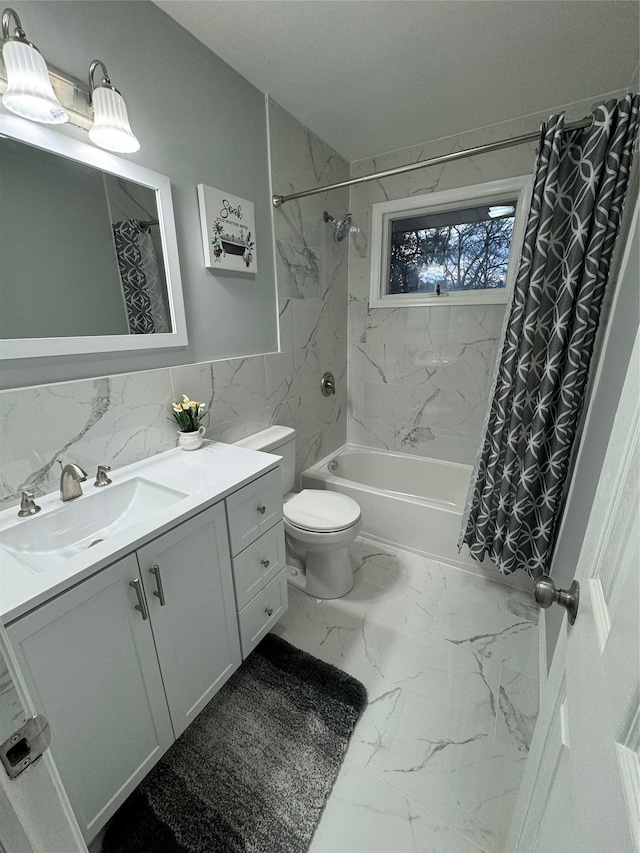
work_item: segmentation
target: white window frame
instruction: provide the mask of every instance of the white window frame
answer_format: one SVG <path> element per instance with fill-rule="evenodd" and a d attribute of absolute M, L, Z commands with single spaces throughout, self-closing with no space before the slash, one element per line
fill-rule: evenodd
<path fill-rule="evenodd" d="M 370 308 L 392 308 L 414 306 L 444 306 L 478 304 L 507 303 L 510 299 L 518 269 L 529 209 L 533 180 L 531 175 L 527 175 L 412 197 L 376 203 L 372 205 Z M 392 220 L 421 212 L 432 213 L 459 209 L 485 203 L 496 204 L 516 199 L 516 209 L 507 276 L 506 288 L 442 294 L 438 297 L 435 293 L 387 294 L 391 227 Z"/>

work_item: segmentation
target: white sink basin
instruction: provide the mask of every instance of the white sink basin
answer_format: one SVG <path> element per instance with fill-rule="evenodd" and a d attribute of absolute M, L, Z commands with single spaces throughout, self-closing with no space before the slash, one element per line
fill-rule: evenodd
<path fill-rule="evenodd" d="M 138 477 L 118 484 L 112 484 L 85 494 L 81 497 L 61 504 L 54 509 L 37 516 L 21 520 L 15 526 L 5 529 L 2 534 L 2 546 L 26 567 L 38 572 L 44 572 L 58 564 L 60 559 L 66 560 L 107 538 L 185 498 L 187 494 L 143 478 Z"/>

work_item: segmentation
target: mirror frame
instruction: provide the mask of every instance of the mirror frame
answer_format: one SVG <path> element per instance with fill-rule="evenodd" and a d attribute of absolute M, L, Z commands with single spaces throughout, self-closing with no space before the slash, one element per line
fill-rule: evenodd
<path fill-rule="evenodd" d="M 168 301 L 173 332 L 144 335 L 104 335 L 71 337 L 10 339 L 0 340 L 0 359 L 9 359 L 90 353 L 101 353 L 179 347 L 185 347 L 188 342 L 171 188 L 169 178 L 100 149 L 47 128 L 0 111 L 0 135 L 10 138 L 84 164 L 155 190 L 164 260 Z"/>

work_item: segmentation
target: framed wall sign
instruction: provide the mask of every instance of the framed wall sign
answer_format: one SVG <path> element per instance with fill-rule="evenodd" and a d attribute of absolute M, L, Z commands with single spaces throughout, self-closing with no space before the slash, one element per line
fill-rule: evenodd
<path fill-rule="evenodd" d="M 207 267 L 233 270 L 252 273 L 257 273 L 257 252 L 255 242 L 254 206 L 252 202 L 203 184 L 197 185 L 200 213 L 205 263 Z"/>

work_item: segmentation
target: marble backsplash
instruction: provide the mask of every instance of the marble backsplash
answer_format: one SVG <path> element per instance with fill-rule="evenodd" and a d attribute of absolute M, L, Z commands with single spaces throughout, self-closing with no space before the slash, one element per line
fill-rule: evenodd
<path fill-rule="evenodd" d="M 414 196 L 532 173 L 535 165 L 535 142 L 467 158 L 459 161 L 357 185 L 351 188 L 351 212 L 361 232 L 351 236 L 349 263 L 348 441 L 353 443 L 470 464 L 474 462 L 481 435 L 505 313 L 505 304 L 371 309 L 369 303 L 371 264 L 370 250 L 372 205 L 378 202 Z M 438 156 L 535 131 L 551 113 L 566 111 L 568 121 L 590 113 L 593 103 L 621 93 L 612 93 L 450 137 L 353 163 L 350 176 L 358 176 Z"/>
<path fill-rule="evenodd" d="M 5 391 L 0 394 L 0 499 L 6 507 L 16 502 L 21 489 L 34 487 L 38 494 L 55 490 L 59 477 L 58 458 L 79 463 L 92 475 L 98 464 L 110 464 L 114 469 L 176 446 L 176 427 L 170 416 L 170 402 L 184 395 L 207 403 L 209 415 L 205 422 L 207 437 L 230 442 L 276 423 L 297 428 L 297 472 L 346 442 L 347 270 L 348 240 L 336 245 L 321 215 L 328 202 L 322 195 L 305 204 L 294 203 L 274 211 L 280 339 L 280 351 L 275 353 Z M 349 178 L 349 164 L 275 103 L 269 103 L 273 189 L 279 193 Z M 337 395 L 325 398 L 320 391 L 320 378 L 327 369 L 335 374 Z M 347 196 L 332 200 L 346 207 Z"/>

